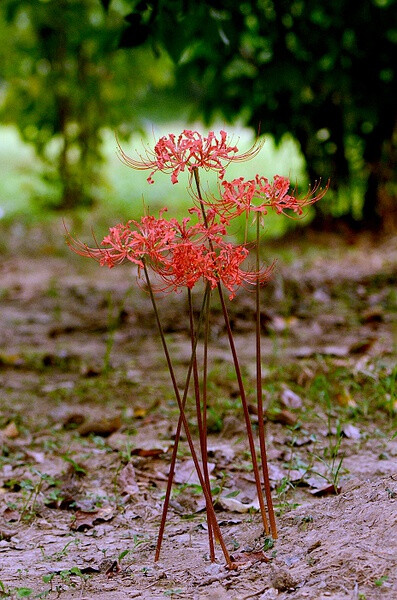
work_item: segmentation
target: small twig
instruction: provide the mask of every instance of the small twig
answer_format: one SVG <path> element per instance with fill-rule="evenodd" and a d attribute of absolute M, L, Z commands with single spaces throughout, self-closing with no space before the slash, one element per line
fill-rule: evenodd
<path fill-rule="evenodd" d="M 359 596 L 359 591 L 358 584 L 357 580 L 354 585 L 352 596 L 352 600 L 358 600 Z"/>
<path fill-rule="evenodd" d="M 208 577 L 199 581 L 197 585 L 201 587 L 207 586 L 212 584 L 218 582 L 225 580 L 225 579 L 234 578 L 239 575 L 239 571 L 229 571 L 229 572 L 218 575 Z"/>
<path fill-rule="evenodd" d="M 241 600 L 248 600 L 251 598 L 253 598 L 262 594 L 268 590 L 269 588 L 269 586 L 265 586 L 265 587 L 260 589 L 260 590 L 254 592 L 241 598 Z"/>

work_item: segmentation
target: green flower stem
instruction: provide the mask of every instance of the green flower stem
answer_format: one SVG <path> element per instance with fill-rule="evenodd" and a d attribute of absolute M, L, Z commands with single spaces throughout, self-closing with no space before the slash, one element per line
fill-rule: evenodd
<path fill-rule="evenodd" d="M 201 411 L 200 394 L 199 378 L 197 360 L 197 353 L 195 350 L 197 335 L 194 334 L 194 319 L 193 312 L 192 293 L 190 288 L 188 288 L 188 294 L 189 316 L 193 361 L 193 373 L 196 405 L 197 421 L 199 431 L 200 449 L 201 453 L 204 477 L 207 487 L 208 492 L 211 496 L 211 491 L 208 467 L 208 462 L 206 438 L 206 430 L 203 425 L 204 415 L 204 404 L 203 407 L 203 415 Z M 210 555 L 211 562 L 215 562 L 215 555 L 213 535 L 213 531 L 210 517 L 207 509 L 207 519 Z M 208 303 L 206 299 L 204 303 L 205 310 L 208 310 Z"/>
<path fill-rule="evenodd" d="M 215 538 L 221 546 L 227 564 L 231 569 L 232 565 L 229 553 L 224 542 L 216 517 L 212 502 L 211 496 L 207 488 L 199 463 L 186 416 L 184 411 L 197 343 L 198 334 L 196 334 L 195 346 L 189 366 L 183 398 L 181 399 L 175 376 L 175 375 L 160 319 L 155 298 L 144 259 L 142 260 L 145 275 L 158 329 L 172 382 L 180 413 L 177 430 L 175 437 L 173 454 L 167 486 L 167 492 L 164 504 L 163 512 L 155 555 L 155 562 L 159 559 L 160 550 L 163 536 L 173 477 L 178 443 L 182 424 L 184 428 L 189 447 L 199 480 L 205 497 L 207 509 L 211 520 Z"/>
<path fill-rule="evenodd" d="M 261 352 L 261 346 L 260 307 L 260 288 L 258 279 L 256 286 L 256 379 L 257 401 L 258 425 L 258 431 L 260 448 L 262 472 L 270 526 L 272 536 L 275 540 L 278 537 L 271 492 L 268 467 L 265 437 L 263 402 L 262 377 Z M 259 273 L 260 263 L 260 254 L 259 250 L 260 232 L 260 214 L 258 212 L 256 222 L 256 269 Z"/>
<path fill-rule="evenodd" d="M 270 533 L 263 496 L 254 440 L 248 406 L 235 344 L 223 292 L 220 282 L 218 282 L 217 286 L 228 337 L 238 383 L 249 444 L 256 486 L 263 526 L 266 534 Z M 198 170 L 196 167 L 193 171 L 199 200 L 205 226 L 209 225 L 208 224 L 201 192 Z M 210 248 L 213 250 L 212 244 L 210 239 Z"/>

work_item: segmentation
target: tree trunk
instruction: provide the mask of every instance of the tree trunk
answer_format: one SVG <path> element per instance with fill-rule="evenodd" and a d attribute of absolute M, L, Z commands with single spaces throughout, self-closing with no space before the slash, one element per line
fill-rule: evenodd
<path fill-rule="evenodd" d="M 370 170 L 367 184 L 367 188 L 364 200 L 362 215 L 363 228 L 375 231 L 381 230 L 391 233 L 397 231 L 397 183 L 396 179 L 397 165 L 397 118 L 391 130 L 387 132 L 381 126 L 375 129 L 368 137 L 364 154 L 364 158 Z"/>

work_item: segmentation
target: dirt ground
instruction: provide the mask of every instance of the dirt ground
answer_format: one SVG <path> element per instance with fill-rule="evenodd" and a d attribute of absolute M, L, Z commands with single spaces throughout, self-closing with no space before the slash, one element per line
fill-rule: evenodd
<path fill-rule="evenodd" d="M 211 320 L 211 350 L 209 380 L 209 457 L 216 513 L 227 545 L 235 560 L 247 561 L 237 570 L 227 570 L 219 548 L 216 563 L 210 563 L 204 505 L 184 437 L 179 452 L 173 494 L 160 561 L 153 560 L 178 411 L 158 338 L 148 295 L 136 286 L 130 268 L 102 269 L 95 263 L 71 254 L 37 229 L 14 229 L 3 234 L 0 286 L 1 333 L 0 348 L 0 597 L 103 600 L 180 598 L 189 599 L 369 600 L 397 598 L 397 366 L 397 241 L 389 238 L 375 241 L 363 236 L 349 242 L 333 236 L 268 244 L 267 259 L 279 259 L 273 280 L 263 291 L 262 334 L 267 443 L 279 539 L 265 537 L 255 505 L 256 493 L 236 382 L 219 304 L 214 296 Z M 244 292 L 230 303 L 230 314 L 255 428 L 255 382 L 254 297 Z M 159 300 L 163 324 L 181 387 L 190 357 L 185 298 L 180 295 Z M 189 418 L 197 441 L 193 407 L 189 399 Z M 197 294 L 196 313 L 201 301 Z"/>

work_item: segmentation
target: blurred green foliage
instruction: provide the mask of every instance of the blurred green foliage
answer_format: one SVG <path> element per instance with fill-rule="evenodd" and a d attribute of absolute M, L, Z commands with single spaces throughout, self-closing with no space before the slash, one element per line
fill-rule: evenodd
<path fill-rule="evenodd" d="M 0 47 L 0 75 L 3 79 L 0 90 L 0 118 L 3 122 L 16 124 L 23 140 L 32 144 L 45 165 L 41 195 L 48 204 L 63 209 L 90 204 L 104 194 L 102 173 L 102 133 L 105 127 L 117 129 L 121 136 L 126 135 L 134 128 L 139 127 L 141 118 L 135 107 L 143 100 L 148 89 L 159 88 L 170 83 L 171 72 L 167 56 L 160 52 L 155 56 L 143 49 L 131 51 L 118 49 L 118 43 L 125 26 L 121 2 L 118 10 L 112 8 L 106 13 L 98 0 L 3 0 L 0 7 L 0 36 L 8 42 Z"/>
<path fill-rule="evenodd" d="M 191 198 L 186 189 L 187 178 L 181 181 L 181 185 L 172 185 L 169 176 L 158 177 L 155 185 L 148 185 L 147 180 L 148 172 L 129 169 L 119 159 L 116 153 L 116 142 L 113 132 L 106 130 L 102 134 L 103 142 L 101 149 L 104 159 L 101 174 L 104 181 L 103 190 L 104 199 L 93 207 L 73 210 L 73 222 L 75 230 L 82 226 L 86 235 L 88 220 L 98 236 L 105 235 L 109 227 L 132 218 L 139 219 L 145 207 L 151 214 L 157 214 L 160 209 L 167 205 L 169 217 L 181 218 L 191 206 Z M 26 225 L 54 221 L 60 235 L 64 229 L 58 215 L 45 210 L 37 198 L 44 197 L 46 192 L 41 176 L 41 165 L 39 159 L 35 157 L 33 148 L 21 141 L 15 128 L 3 125 L 0 129 L 0 171 L 3 175 L 0 179 L 0 222 L 8 226 L 16 222 Z M 253 159 L 243 165 L 244 176 L 252 179 L 258 171 L 271 179 L 275 173 L 281 173 L 299 183 L 301 189 L 305 190 L 305 162 L 296 142 L 288 135 L 277 148 L 271 137 L 267 137 L 262 151 Z M 285 233 L 287 228 L 306 224 L 308 219 L 296 221 L 283 218 L 271 211 L 266 217 L 264 237 L 277 237 Z M 248 128 L 230 127 L 229 131 L 243 152 L 253 144 L 252 133 Z M 218 179 L 215 173 L 206 172 L 200 177 L 204 191 L 216 194 L 218 187 Z M 143 140 L 148 133 L 133 135 L 128 142 L 123 142 L 123 148 L 130 154 L 141 151 Z M 157 124 L 154 133 L 157 138 L 184 127 L 184 121 Z M 244 217 L 241 222 L 235 221 L 230 233 L 238 242 L 243 242 L 245 231 Z M 242 176 L 242 163 L 231 163 L 227 169 L 227 178 L 232 179 Z"/>
<path fill-rule="evenodd" d="M 328 204 L 333 215 L 347 213 L 373 227 L 397 222 L 395 170 L 397 166 L 396 117 L 397 80 L 395 66 L 397 35 L 397 0 L 363 0 L 358 3 L 342 0 L 325 3 L 317 0 L 123 0 L 2 0 L 0 7 L 0 36 L 8 42 L 0 47 L 0 122 L 16 124 L 23 139 L 33 145 L 45 166 L 39 197 L 61 209 L 89 205 L 109 193 L 104 183 L 102 137 L 106 129 L 116 130 L 123 139 L 133 130 L 146 129 L 147 121 L 168 118 L 239 121 L 257 131 L 271 133 L 277 142 L 292 133 L 305 157 L 310 181 L 332 179 Z"/>
<path fill-rule="evenodd" d="M 311 180 L 330 177 L 332 188 L 339 193 L 331 195 L 334 207 L 338 200 L 344 201 L 337 211 L 348 210 L 375 227 L 381 218 L 389 220 L 396 203 L 397 133 L 396 129 L 397 83 L 396 70 L 397 0 L 334 0 L 328 3 L 317 0 L 206 0 L 199 2 L 192 0 L 148 0 L 144 2 L 129 0 L 131 25 L 124 33 L 122 42 L 128 45 L 138 39 L 157 48 L 164 47 L 176 64 L 176 89 L 195 106 L 196 113 L 208 120 L 220 114 L 230 120 L 238 116 L 253 128 L 272 133 L 279 140 L 288 131 L 299 141 Z M 366 200 L 359 203 L 353 189 Z"/>

